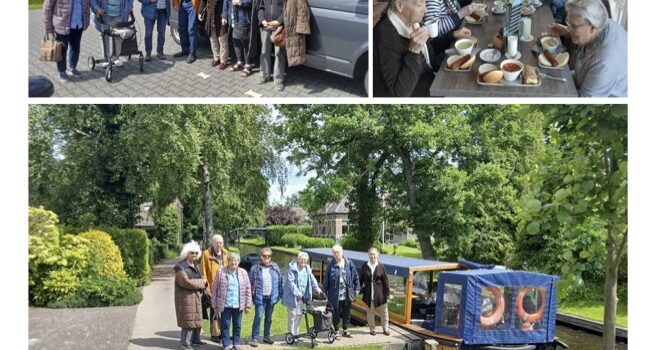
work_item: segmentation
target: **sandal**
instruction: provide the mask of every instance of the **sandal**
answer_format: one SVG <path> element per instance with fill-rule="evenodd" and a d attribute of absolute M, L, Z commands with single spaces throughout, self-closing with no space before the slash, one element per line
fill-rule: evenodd
<path fill-rule="evenodd" d="M 247 76 L 251 75 L 252 71 L 252 67 L 249 65 L 245 65 L 244 68 L 242 75 L 243 77 L 247 77 Z"/>
<path fill-rule="evenodd" d="M 242 64 L 238 62 L 230 67 L 229 67 L 228 71 L 232 72 L 240 70 L 244 67 L 243 66 Z"/>

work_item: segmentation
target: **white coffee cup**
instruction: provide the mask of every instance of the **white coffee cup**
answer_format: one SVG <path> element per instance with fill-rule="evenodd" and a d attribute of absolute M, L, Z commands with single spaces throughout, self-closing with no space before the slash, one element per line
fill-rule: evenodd
<path fill-rule="evenodd" d="M 495 10 L 500 12 L 504 11 L 505 7 L 505 2 L 500 0 L 496 0 L 495 2 L 494 0 L 494 8 Z"/>
<path fill-rule="evenodd" d="M 454 46 L 459 55 L 462 56 L 472 53 L 474 44 L 473 40 L 465 38 L 461 39 L 460 39 L 455 42 Z"/>
<path fill-rule="evenodd" d="M 434 38 L 438 36 L 438 19 L 435 18 L 428 21 L 424 24 L 428 31 L 429 36 L 430 38 Z"/>
<path fill-rule="evenodd" d="M 559 45 L 559 41 L 556 37 L 552 37 L 548 36 L 547 37 L 543 37 L 541 40 L 542 47 L 546 50 L 554 54 L 556 49 Z"/>

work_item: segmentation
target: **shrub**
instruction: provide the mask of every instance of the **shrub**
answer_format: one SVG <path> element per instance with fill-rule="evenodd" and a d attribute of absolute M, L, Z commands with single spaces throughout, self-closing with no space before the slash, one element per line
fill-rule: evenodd
<path fill-rule="evenodd" d="M 371 245 L 369 242 L 358 239 L 355 235 L 350 232 L 349 234 L 342 239 L 340 243 L 344 249 L 365 252 L 372 246 L 378 249 L 381 254 L 387 253 L 388 250 L 383 248 L 381 243 L 375 240 Z"/>
<path fill-rule="evenodd" d="M 171 248 L 175 248 L 179 240 L 179 235 L 180 227 L 178 214 L 175 208 L 171 206 L 167 206 L 160 211 L 155 217 L 156 229 L 155 237 L 160 242 L 167 244 Z"/>
<path fill-rule="evenodd" d="M 277 225 L 268 227 L 268 244 L 271 246 L 278 245 L 282 244 L 281 240 L 284 235 L 289 234 L 299 234 L 310 235 L 312 227 L 309 225 L 304 225 L 300 226 L 296 225 L 292 225 L 282 226 Z"/>
<path fill-rule="evenodd" d="M 310 237 L 303 234 L 287 234 L 282 237 L 281 242 L 284 246 L 294 247 L 299 246 L 303 248 L 317 248 L 332 247 L 335 243 L 334 239 L 328 238 L 320 238 Z"/>
<path fill-rule="evenodd" d="M 136 281 L 139 286 L 147 283 L 151 272 L 150 257 L 151 244 L 145 231 L 140 229 L 108 229 L 107 232 L 112 238 L 114 242 L 119 248 L 127 275 Z"/>
<path fill-rule="evenodd" d="M 97 230 L 91 230 L 78 235 L 88 240 L 89 252 L 89 261 L 88 272 L 89 276 L 108 277 L 117 276 L 115 277 L 125 276 L 124 267 L 119 248 L 113 241 L 110 235 L 105 232 Z"/>
<path fill-rule="evenodd" d="M 54 212 L 48 211 L 41 207 L 38 208 L 30 207 L 28 209 L 28 224 L 29 226 L 28 231 L 30 236 L 39 237 L 56 246 L 58 245 L 59 233 L 57 229 L 58 218 Z"/>
<path fill-rule="evenodd" d="M 142 299 L 142 293 L 137 289 L 135 281 L 127 277 L 111 276 L 113 277 L 91 277 L 83 279 L 79 284 L 75 292 L 47 305 L 50 307 L 91 307 L 114 306 L 126 306 L 138 304 Z"/>
<path fill-rule="evenodd" d="M 91 228 L 85 228 L 67 225 L 58 225 L 58 228 L 61 235 L 65 234 L 76 235 L 87 231 Z"/>
<path fill-rule="evenodd" d="M 159 242 L 156 238 L 152 238 L 151 241 L 151 255 L 152 259 L 151 259 L 150 263 L 152 266 L 160 261 L 166 257 L 168 249 L 166 244 L 164 243 Z"/>
<path fill-rule="evenodd" d="M 414 240 L 407 240 L 403 241 L 399 244 L 401 245 L 412 248 L 419 248 L 418 242 Z"/>

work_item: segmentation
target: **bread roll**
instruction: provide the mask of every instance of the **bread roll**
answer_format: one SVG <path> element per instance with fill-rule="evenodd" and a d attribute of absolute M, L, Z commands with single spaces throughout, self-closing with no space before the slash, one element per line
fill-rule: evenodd
<path fill-rule="evenodd" d="M 538 83 L 538 77 L 535 70 L 533 66 L 525 64 L 524 67 L 522 75 L 523 75 L 523 84 L 531 84 L 533 85 Z"/>
<path fill-rule="evenodd" d="M 558 66 L 556 67 L 562 67 L 568 63 L 570 56 L 568 52 L 563 52 L 556 57 L 558 62 Z"/>
<path fill-rule="evenodd" d="M 471 57 L 471 55 L 467 54 L 466 54 L 453 62 L 451 65 L 451 69 L 454 70 L 459 70 L 462 65 L 468 61 Z"/>

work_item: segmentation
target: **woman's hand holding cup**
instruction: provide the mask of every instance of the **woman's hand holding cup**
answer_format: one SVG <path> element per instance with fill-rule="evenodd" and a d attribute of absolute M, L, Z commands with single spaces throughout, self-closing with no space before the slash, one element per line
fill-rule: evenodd
<path fill-rule="evenodd" d="M 412 32 L 410 35 L 410 39 L 409 50 L 414 53 L 420 53 L 422 48 L 426 43 L 429 38 L 429 34 L 426 27 L 420 27 Z"/>
<path fill-rule="evenodd" d="M 462 18 L 469 16 L 477 9 L 477 7 L 475 3 L 470 3 L 470 4 L 462 8 L 458 13 L 459 17 Z"/>
<path fill-rule="evenodd" d="M 468 28 L 464 27 L 461 27 L 461 28 L 453 32 L 453 37 L 456 39 L 471 38 L 472 36 L 471 32 Z"/>

